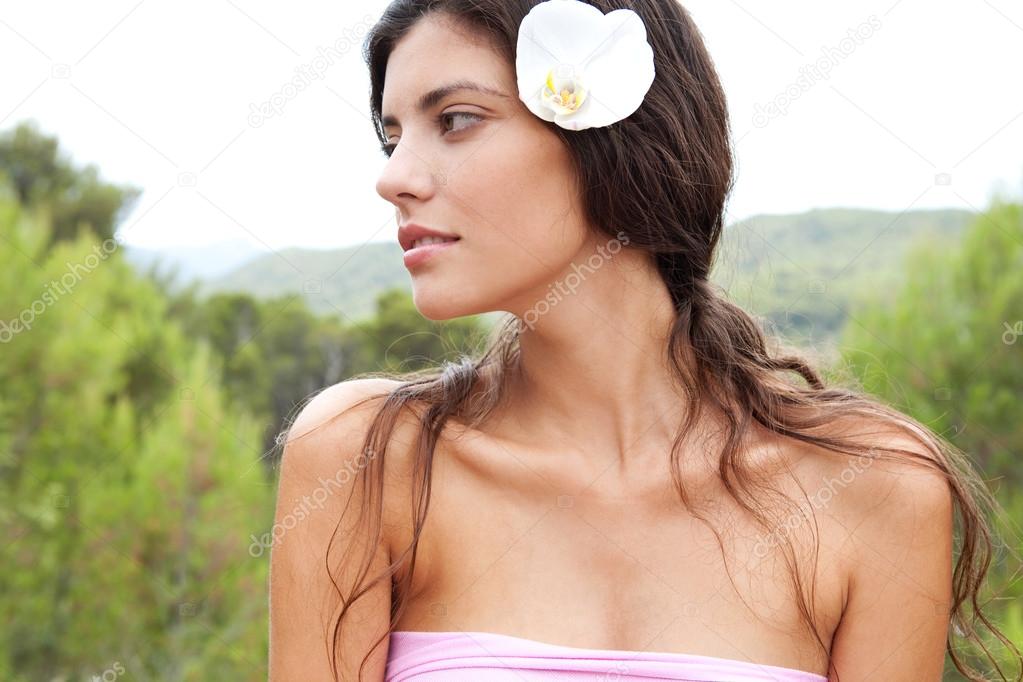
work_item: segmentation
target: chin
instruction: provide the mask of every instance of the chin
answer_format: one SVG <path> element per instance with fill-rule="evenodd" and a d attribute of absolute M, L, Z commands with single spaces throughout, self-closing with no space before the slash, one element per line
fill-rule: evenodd
<path fill-rule="evenodd" d="M 424 288 L 417 285 L 414 289 L 413 300 L 415 307 L 422 316 L 432 321 L 445 321 L 473 314 L 475 311 L 470 310 L 466 301 L 460 299 L 456 296 L 428 287 Z"/>
<path fill-rule="evenodd" d="M 438 322 L 492 312 L 502 308 L 500 299 L 495 300 L 491 292 L 481 292 L 478 287 L 457 282 L 449 282 L 443 283 L 431 281 L 430 276 L 413 280 L 413 304 L 421 315 L 427 319 Z"/>

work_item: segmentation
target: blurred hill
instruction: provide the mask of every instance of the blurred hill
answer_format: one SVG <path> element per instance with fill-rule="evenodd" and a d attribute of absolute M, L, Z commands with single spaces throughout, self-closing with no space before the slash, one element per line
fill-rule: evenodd
<path fill-rule="evenodd" d="M 959 210 L 930 210 L 899 213 L 842 208 L 817 210 L 795 215 L 761 215 L 727 226 L 712 277 L 739 305 L 766 318 L 785 335 L 813 343 L 833 339 L 862 293 L 893 290 L 904 278 L 903 259 L 915 242 L 939 243 L 958 240 L 974 214 Z M 214 249 L 181 249 L 161 254 L 167 261 L 200 278 L 200 294 L 247 293 L 263 300 L 298 293 L 315 313 L 342 314 L 351 321 L 374 315 L 376 296 L 393 287 L 410 290 L 410 278 L 402 263 L 400 247 L 396 243 L 376 242 L 339 250 L 289 249 L 271 253 L 256 253 L 250 247 Z M 150 263 L 157 254 L 145 254 Z"/>
<path fill-rule="evenodd" d="M 794 341 L 811 344 L 832 341 L 864 297 L 894 291 L 905 281 L 905 256 L 917 246 L 956 246 L 975 214 L 961 210 L 923 210 L 898 213 L 856 209 L 819 209 L 796 215 L 761 215 L 727 226 L 711 278 L 724 288 L 738 305 L 767 319 L 780 333 Z"/>
<path fill-rule="evenodd" d="M 261 254 L 250 242 L 242 240 L 234 240 L 210 245 L 151 249 L 129 246 L 125 248 L 125 254 L 128 261 L 139 270 L 146 270 L 155 267 L 160 271 L 173 276 L 176 283 L 180 286 L 192 281 L 206 281 L 222 276 L 251 261 Z"/>
<path fill-rule="evenodd" d="M 310 309 L 320 314 L 339 314 L 351 321 L 365 319 L 375 314 L 375 299 L 384 291 L 396 287 L 411 291 L 411 281 L 402 261 L 402 250 L 398 244 L 382 242 L 335 250 L 319 250 L 295 248 L 259 255 L 222 276 L 203 282 L 199 289 L 201 295 L 210 295 L 220 293 L 246 293 L 261 299 L 276 298 L 286 294 L 301 294 Z"/>

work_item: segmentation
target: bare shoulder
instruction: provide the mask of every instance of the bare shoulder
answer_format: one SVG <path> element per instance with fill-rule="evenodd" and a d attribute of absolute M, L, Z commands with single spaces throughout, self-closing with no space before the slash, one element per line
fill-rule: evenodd
<path fill-rule="evenodd" d="M 331 679 L 330 659 L 344 661 L 340 679 L 357 679 L 357 670 L 349 666 L 366 658 L 371 676 L 383 675 L 387 647 L 374 647 L 377 637 L 388 630 L 390 606 L 390 586 L 381 581 L 350 606 L 347 622 L 358 622 L 366 626 L 351 630 L 338 643 L 337 656 L 331 656 L 330 642 L 324 638 L 338 602 L 338 589 L 347 593 L 359 583 L 358 563 L 369 557 L 373 574 L 384 574 L 390 561 L 387 543 L 345 511 L 349 503 L 357 509 L 369 501 L 363 498 L 363 486 L 354 484 L 360 472 L 374 463 L 375 454 L 362 449 L 370 421 L 380 407 L 380 399 L 389 394 L 398 382 L 375 379 L 343 381 L 318 393 L 302 409 L 289 428 L 281 461 L 274 524 L 269 536 L 271 552 L 270 587 L 270 679 Z"/>
<path fill-rule="evenodd" d="M 372 378 L 343 381 L 323 389 L 308 401 L 295 418 L 288 431 L 288 442 L 307 435 L 335 420 L 340 422 L 337 431 L 347 431 L 356 430 L 366 422 L 371 415 L 373 404 L 377 403 L 377 399 L 387 395 L 400 383 L 392 380 Z"/>
<path fill-rule="evenodd" d="M 952 512 L 952 492 L 941 453 L 934 452 L 924 438 L 907 427 L 879 419 L 861 420 L 850 423 L 850 432 L 865 449 L 864 456 L 847 456 L 835 458 L 827 465 L 832 475 L 838 475 L 848 493 L 841 508 L 863 526 L 883 535 L 904 535 L 913 532 L 913 527 L 924 521 L 936 521 Z"/>
<path fill-rule="evenodd" d="M 289 462 L 282 462 L 282 468 L 299 466 L 315 469 L 322 473 L 330 473 L 352 456 L 373 457 L 378 453 L 359 451 L 371 424 L 389 394 L 403 384 L 399 381 L 381 378 L 367 378 L 343 381 L 321 390 L 303 407 L 288 429 L 285 441 L 285 451 L 291 454 Z M 406 454 L 407 448 L 401 446 L 411 442 L 415 420 L 407 406 L 399 411 L 393 430 L 389 435 L 387 455 L 391 467 Z"/>
<path fill-rule="evenodd" d="M 874 422 L 857 424 L 856 437 L 868 450 L 867 457 L 848 457 L 829 463 L 832 479 L 839 481 L 829 513 L 840 522 L 836 526 L 846 565 L 847 599 L 833 643 L 832 661 L 846 679 L 940 679 L 952 591 L 954 506 L 952 489 L 946 473 L 942 453 L 933 451 L 922 435 L 898 424 Z"/>
<path fill-rule="evenodd" d="M 859 524 L 856 544 L 877 561 L 860 563 L 852 579 L 873 580 L 871 573 L 885 567 L 901 571 L 911 566 L 924 573 L 937 571 L 938 575 L 930 575 L 931 584 L 943 584 L 942 571 L 951 572 L 954 505 L 952 489 L 941 453 L 934 452 L 920 436 L 895 426 L 882 424 L 876 430 L 872 443 L 876 454 L 887 457 L 871 460 L 862 477 L 863 486 L 850 498 L 854 505 L 851 510 Z M 937 601 L 944 601 L 944 596 L 932 595 Z"/>
<path fill-rule="evenodd" d="M 886 563 L 897 560 L 910 548 L 932 551 L 952 536 L 953 514 L 953 496 L 942 453 L 933 451 L 922 435 L 891 420 L 858 418 L 833 422 L 818 435 L 847 438 L 859 446 L 860 454 L 837 452 L 820 445 L 797 442 L 792 445 L 791 455 L 800 490 L 795 492 L 800 499 L 804 495 L 813 512 L 821 521 L 821 539 L 834 550 L 847 590 L 865 570 L 881 570 Z"/>

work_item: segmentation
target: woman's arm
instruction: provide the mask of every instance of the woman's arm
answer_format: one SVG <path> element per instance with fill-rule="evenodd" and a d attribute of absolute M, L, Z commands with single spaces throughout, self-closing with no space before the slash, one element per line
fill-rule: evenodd
<path fill-rule="evenodd" d="M 941 682 L 952 592 L 953 534 L 953 495 L 943 475 L 914 466 L 878 460 L 864 474 L 852 495 L 856 511 L 849 518 L 847 553 L 850 563 L 847 603 L 832 644 L 831 662 L 843 682 L 882 680 L 889 682 Z M 897 445 L 924 454 L 910 440 Z"/>
<path fill-rule="evenodd" d="M 372 379 L 343 382 L 320 392 L 302 411 L 291 428 L 282 459 L 271 554 L 269 682 L 329 682 L 333 680 L 328 647 L 340 602 L 325 565 L 327 547 L 350 494 L 352 498 L 330 553 L 333 577 L 347 596 L 354 583 L 354 575 L 365 556 L 367 538 L 355 534 L 348 519 L 357 517 L 362 501 L 362 486 L 355 474 L 362 460 L 360 452 L 374 401 L 355 408 L 331 422 L 331 418 L 366 397 L 380 392 L 380 382 Z M 377 638 L 389 628 L 391 596 L 389 579 L 383 581 L 357 600 L 346 616 L 340 648 L 339 679 L 346 682 L 359 680 L 357 669 Z M 388 642 L 386 637 L 367 662 L 362 679 L 378 682 L 384 678 Z M 376 543 L 369 578 L 385 570 L 390 560 L 385 542 Z M 346 570 L 339 574 L 338 559 L 344 557 Z"/>

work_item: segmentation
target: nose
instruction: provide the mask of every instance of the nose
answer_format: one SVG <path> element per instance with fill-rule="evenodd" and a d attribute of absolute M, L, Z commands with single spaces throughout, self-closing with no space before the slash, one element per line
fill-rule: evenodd
<path fill-rule="evenodd" d="M 400 209 L 414 200 L 424 201 L 430 198 L 435 191 L 437 172 L 429 161 L 409 147 L 399 143 L 388 160 L 376 183 L 376 191 L 380 196 Z"/>

